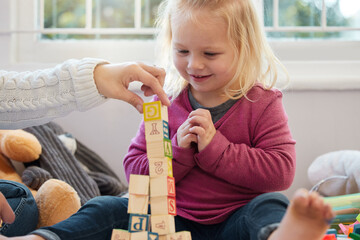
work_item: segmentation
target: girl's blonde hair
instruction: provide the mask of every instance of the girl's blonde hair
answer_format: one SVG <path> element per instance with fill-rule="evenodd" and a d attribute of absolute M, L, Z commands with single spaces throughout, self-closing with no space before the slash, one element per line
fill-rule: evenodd
<path fill-rule="evenodd" d="M 212 14 L 225 20 L 228 26 L 227 35 L 233 46 L 235 53 L 234 65 L 236 64 L 236 72 L 233 78 L 225 88 L 225 94 L 232 99 L 237 99 L 246 96 L 247 92 L 257 83 L 261 83 L 266 90 L 274 87 L 278 77 L 278 66 L 287 71 L 276 57 L 268 44 L 254 6 L 251 0 L 164 0 L 159 7 L 159 13 L 157 21 L 157 26 L 160 30 L 157 37 L 159 57 L 159 64 L 164 67 L 167 73 L 165 84 L 165 89 L 168 95 L 174 99 L 178 96 L 183 89 L 187 86 L 188 82 L 179 75 L 173 63 L 171 47 L 172 41 L 171 18 L 173 14 L 180 14 L 179 16 L 189 17 L 193 19 L 193 10 L 210 10 Z M 231 88 L 237 82 L 238 89 Z"/>

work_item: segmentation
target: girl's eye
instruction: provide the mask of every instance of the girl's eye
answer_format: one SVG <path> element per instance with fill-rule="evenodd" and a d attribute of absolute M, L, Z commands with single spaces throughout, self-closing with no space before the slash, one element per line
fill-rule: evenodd
<path fill-rule="evenodd" d="M 208 52 L 203 53 L 207 56 L 216 56 L 217 54 L 218 53 Z"/>
<path fill-rule="evenodd" d="M 182 54 L 186 54 L 190 51 L 184 50 L 178 50 L 177 49 L 178 53 Z"/>

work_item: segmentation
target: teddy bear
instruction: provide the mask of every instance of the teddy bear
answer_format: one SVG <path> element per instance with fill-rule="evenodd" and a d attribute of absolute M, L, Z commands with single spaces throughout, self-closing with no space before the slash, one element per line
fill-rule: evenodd
<path fill-rule="evenodd" d="M 36 137 L 32 134 L 23 130 L 0 130 L 0 179 L 9 180 L 19 182 L 27 186 L 32 185 L 29 188 L 33 194 L 38 207 L 39 215 L 38 227 L 49 226 L 66 219 L 77 211 L 81 205 L 79 196 L 75 190 L 67 183 L 58 179 L 51 178 L 51 175 L 45 173 L 40 176 L 33 176 L 30 174 L 24 174 L 29 169 L 18 167 L 25 163 L 30 163 L 38 159 L 42 152 L 42 146 Z M 18 173 L 22 172 L 23 177 Z M 17 169 L 13 165 L 18 165 Z"/>

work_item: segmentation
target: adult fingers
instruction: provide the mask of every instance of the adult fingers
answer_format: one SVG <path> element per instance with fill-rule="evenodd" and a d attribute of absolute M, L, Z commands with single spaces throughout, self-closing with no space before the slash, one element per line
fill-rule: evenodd
<path fill-rule="evenodd" d="M 170 101 L 167 96 L 163 89 L 163 87 L 165 76 L 165 72 L 162 68 L 153 67 L 143 64 L 140 63 L 140 65 L 145 71 L 140 72 L 139 81 L 143 83 L 145 87 L 141 89 L 146 90 L 145 94 L 153 93 L 157 95 L 162 103 L 167 106 L 170 106 Z M 151 91 L 148 90 L 151 89 Z"/>
<path fill-rule="evenodd" d="M 127 90 L 123 93 L 122 98 L 122 100 L 129 103 L 130 104 L 136 108 L 139 113 L 143 113 L 143 104 L 144 102 L 142 98 L 136 94 L 130 91 L 131 90 Z"/>

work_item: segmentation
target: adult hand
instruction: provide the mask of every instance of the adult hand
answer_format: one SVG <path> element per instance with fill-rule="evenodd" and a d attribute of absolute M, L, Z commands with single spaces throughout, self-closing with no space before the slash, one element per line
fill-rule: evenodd
<path fill-rule="evenodd" d="M 0 220 L 5 222 L 6 223 L 13 223 L 15 219 L 15 215 L 12 209 L 8 203 L 6 199 L 2 193 L 0 191 Z"/>
<path fill-rule="evenodd" d="M 161 68 L 147 65 L 142 63 L 128 62 L 129 63 L 111 64 L 102 64 L 95 67 L 94 74 L 94 80 L 100 94 L 104 95 L 106 97 L 122 100 L 131 104 L 141 113 L 143 112 L 142 104 L 144 103 L 143 99 L 138 95 L 128 89 L 130 83 L 134 81 L 138 81 L 143 83 L 141 89 L 144 93 L 145 96 L 150 96 L 156 94 L 163 105 L 170 106 L 170 102 L 162 87 L 163 87 L 165 76 L 165 71 Z"/>

